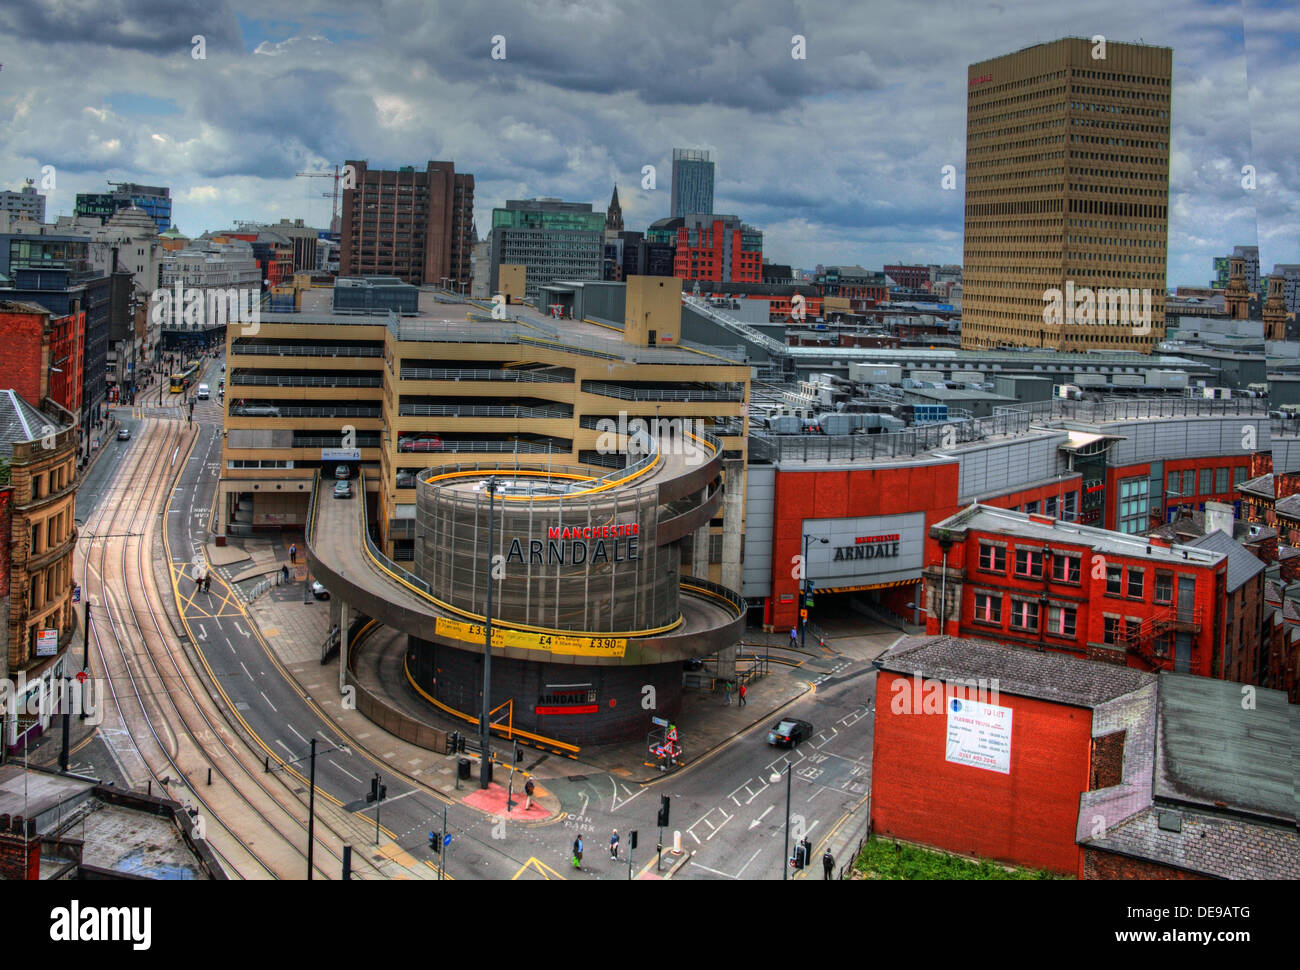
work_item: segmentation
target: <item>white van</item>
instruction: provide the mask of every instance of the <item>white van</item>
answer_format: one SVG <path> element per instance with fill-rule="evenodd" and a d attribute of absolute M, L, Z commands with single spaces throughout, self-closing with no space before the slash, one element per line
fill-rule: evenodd
<path fill-rule="evenodd" d="M 197 398 L 200 400 L 208 400 L 210 396 L 209 384 L 204 383 L 198 384 L 197 393 Z"/>

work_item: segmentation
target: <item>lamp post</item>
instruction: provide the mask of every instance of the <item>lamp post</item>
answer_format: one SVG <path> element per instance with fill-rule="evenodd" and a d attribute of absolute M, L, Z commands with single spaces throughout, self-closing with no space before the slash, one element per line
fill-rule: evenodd
<path fill-rule="evenodd" d="M 787 783 L 784 853 L 781 860 L 783 881 L 788 879 L 790 836 L 791 768 L 788 758 L 784 767 Z M 774 784 L 779 783 L 782 771 L 773 771 L 768 779 Z"/>
<path fill-rule="evenodd" d="M 824 545 L 830 541 L 825 537 L 815 537 L 808 534 L 803 534 L 803 565 L 804 577 L 802 595 L 800 606 L 800 650 L 804 649 L 806 645 L 806 632 L 808 620 L 804 618 L 807 607 L 807 599 L 811 589 L 811 582 L 808 576 L 808 549 L 810 541 L 815 538 Z"/>
<path fill-rule="evenodd" d="M 488 537 L 488 560 L 483 673 L 483 696 L 481 706 L 480 731 L 481 748 L 480 789 L 485 790 L 489 787 L 488 767 L 490 760 L 489 740 L 490 736 L 490 679 L 492 624 L 494 524 L 494 497 L 497 487 L 497 480 L 494 476 L 489 478 L 485 486 L 489 500 Z"/>

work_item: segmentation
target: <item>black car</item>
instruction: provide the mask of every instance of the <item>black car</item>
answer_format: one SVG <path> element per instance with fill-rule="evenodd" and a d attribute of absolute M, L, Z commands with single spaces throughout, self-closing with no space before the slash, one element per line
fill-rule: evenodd
<path fill-rule="evenodd" d="M 773 745 L 794 747 L 801 741 L 806 740 L 814 734 L 814 726 L 807 721 L 794 719 L 783 719 L 774 725 L 768 734 L 768 743 Z"/>

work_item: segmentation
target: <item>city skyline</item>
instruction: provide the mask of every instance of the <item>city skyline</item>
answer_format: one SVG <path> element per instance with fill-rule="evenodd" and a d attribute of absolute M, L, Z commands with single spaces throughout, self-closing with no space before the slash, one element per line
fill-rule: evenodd
<path fill-rule="evenodd" d="M 960 263 L 962 254 L 967 65 L 1061 37 L 1094 35 L 1173 48 L 1169 285 L 1204 285 L 1213 259 L 1240 245 L 1260 245 L 1262 269 L 1300 260 L 1300 177 L 1286 144 L 1295 122 L 1300 26 L 1281 4 L 1182 3 L 1173 14 L 1164 5 L 1117 3 L 1063 18 L 1025 5 L 997 4 L 976 18 L 912 21 L 884 16 L 892 31 L 874 32 L 848 9 L 802 14 L 782 3 L 745 22 L 670 4 L 658 16 L 679 28 L 633 45 L 637 9 L 621 5 L 556 17 L 491 4 L 456 18 L 424 17 L 406 3 L 385 4 L 371 20 L 332 3 L 268 4 L 170 5 L 156 22 L 147 3 L 126 4 L 121 15 L 19 2 L 0 13 L 6 33 L 25 42 L 4 53 L 0 109 L 11 135 L 0 148 L 0 187 L 15 189 L 53 164 L 57 187 L 48 194 L 47 219 L 72 212 L 76 192 L 102 192 L 107 179 L 171 185 L 178 227 L 190 235 L 248 220 L 299 218 L 325 229 L 329 221 L 328 182 L 294 177 L 298 171 L 324 171 L 350 157 L 391 168 L 445 158 L 476 178 L 475 219 L 483 236 L 492 210 L 510 198 L 551 197 L 603 206 L 617 183 L 627 227 L 638 230 L 669 214 L 673 148 L 708 150 L 716 166 L 715 211 L 736 214 L 765 232 L 765 257 L 802 268 L 820 264 Z M 577 58 L 565 34 L 577 28 L 592 42 Z M 655 190 L 641 188 L 645 165 L 655 165 Z M 791 57 L 794 34 L 804 37 L 806 60 Z M 953 190 L 942 188 L 944 165 L 957 171 Z M 1246 164 L 1254 164 L 1254 191 L 1242 187 Z M 197 35 L 204 36 L 204 60 L 191 56 Z M 393 49 L 377 58 L 379 42 L 391 38 Z"/>

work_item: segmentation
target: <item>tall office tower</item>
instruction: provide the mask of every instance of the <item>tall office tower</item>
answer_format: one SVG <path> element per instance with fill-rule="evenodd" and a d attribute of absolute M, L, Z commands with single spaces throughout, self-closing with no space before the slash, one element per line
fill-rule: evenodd
<path fill-rule="evenodd" d="M 712 213 L 714 202 L 714 166 L 708 151 L 688 149 L 674 149 L 672 167 L 671 217 L 675 218 L 697 213 Z"/>
<path fill-rule="evenodd" d="M 968 93 L 962 343 L 967 350 L 1006 346 L 1151 351 L 1164 336 L 1172 49 L 1069 37 L 969 66 Z"/>
<path fill-rule="evenodd" d="M 36 222 L 43 223 L 45 219 L 46 196 L 37 192 L 32 179 L 28 179 L 20 192 L 0 191 L 0 211 L 5 211 L 26 216 Z"/>
<path fill-rule="evenodd" d="M 443 285 L 444 279 L 467 288 L 472 281 L 471 254 L 475 241 L 473 227 L 474 175 L 456 173 L 452 162 L 430 161 L 422 172 L 409 165 L 394 171 L 369 169 L 365 161 L 347 161 L 355 172 L 355 188 L 344 189 L 340 236 L 339 273 L 343 276 L 380 275 L 395 276 L 412 285 Z"/>

